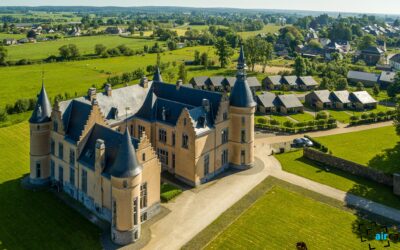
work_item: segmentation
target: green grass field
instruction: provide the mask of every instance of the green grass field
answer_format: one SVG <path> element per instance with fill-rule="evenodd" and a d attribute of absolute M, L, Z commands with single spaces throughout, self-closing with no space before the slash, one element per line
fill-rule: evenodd
<path fill-rule="evenodd" d="M 356 132 L 323 137 L 319 137 L 318 141 L 329 148 L 333 155 L 338 156 L 351 161 L 389 173 L 392 173 L 400 170 L 398 163 L 400 156 L 400 145 L 398 144 L 399 138 L 396 134 L 394 127 L 390 126 L 380 128 L 367 130 Z"/>
<path fill-rule="evenodd" d="M 349 123 L 351 115 L 348 113 L 342 110 L 327 110 L 330 116 L 337 120 L 338 122 L 345 123 Z"/>
<path fill-rule="evenodd" d="M 238 32 L 238 35 L 245 39 L 249 37 L 258 35 L 259 34 L 268 33 L 272 33 L 272 34 L 277 32 L 282 28 L 285 26 L 282 26 L 274 24 L 268 24 L 264 26 L 262 30 L 254 31 L 252 31 Z"/>
<path fill-rule="evenodd" d="M 298 121 L 299 122 L 305 122 L 316 119 L 314 117 L 314 116 L 308 113 L 297 113 L 299 114 L 294 114 L 290 115 L 290 117 Z"/>
<path fill-rule="evenodd" d="M 96 44 L 102 44 L 109 48 L 113 48 L 123 44 L 135 50 L 143 50 L 144 45 L 153 46 L 156 41 L 154 40 L 125 38 L 115 35 L 103 35 L 99 36 L 87 36 L 67 38 L 59 39 L 60 40 L 41 42 L 10 46 L 7 47 L 8 53 L 7 60 L 13 61 L 23 59 L 43 59 L 53 55 L 60 55 L 58 50 L 61 46 L 69 44 L 75 44 L 78 48 L 82 56 L 83 55 L 94 54 L 94 48 Z M 161 45 L 164 45 L 164 42 L 157 42 Z"/>
<path fill-rule="evenodd" d="M 157 54 L 147 54 L 143 56 L 119 57 L 110 58 L 67 62 L 10 67 L 0 67 L 0 77 L 0 107 L 4 107 L 5 104 L 12 104 L 19 98 L 30 98 L 35 97 L 40 89 L 42 68 L 45 72 L 45 81 L 46 89 L 50 97 L 67 92 L 74 96 L 76 92 L 79 96 L 85 94 L 88 88 L 95 84 L 99 89 L 109 76 L 108 72 L 112 75 L 118 75 L 124 72 L 130 72 L 138 68 L 145 69 L 147 65 L 155 65 Z M 161 54 L 161 62 L 175 62 L 179 63 L 185 60 L 193 60 L 194 50 L 204 51 L 208 51 L 211 58 L 215 58 L 213 48 L 204 46 L 200 47 L 189 47 L 174 51 L 169 51 Z M 187 67 L 188 73 L 188 81 L 192 76 L 203 75 L 216 75 L 220 74 L 225 75 L 234 75 L 236 70 L 222 69 L 215 67 L 207 70 L 197 66 Z M 171 82 L 175 82 L 178 77 L 178 67 L 170 69 L 176 73 Z M 164 75 L 164 80 L 168 80 L 165 74 Z"/>
<path fill-rule="evenodd" d="M 303 157 L 301 150 L 277 155 L 275 156 L 281 163 L 283 170 L 315 181 L 353 194 L 377 202 L 399 209 L 400 209 L 400 199 L 393 194 L 392 188 L 377 183 L 330 167 L 326 167 L 318 165 L 314 162 Z"/>
<path fill-rule="evenodd" d="M 276 186 L 261 197 L 237 218 L 223 231 L 204 248 L 207 249 L 296 249 L 296 242 L 306 242 L 308 249 L 364 249 L 368 248 L 368 243 L 360 241 L 358 233 L 355 229 L 360 221 L 359 217 L 351 213 L 316 200 L 296 192 L 290 191 L 282 187 Z M 383 246 L 383 243 L 373 242 L 374 246 Z M 392 244 L 395 250 L 400 246 Z"/>
<path fill-rule="evenodd" d="M 51 193 L 47 191 L 34 191 L 23 189 L 21 185 L 21 178 L 29 173 L 29 128 L 27 123 L 20 123 L 20 124 L 5 128 L 0 128 L 0 231 L 0 249 L 101 249 L 100 240 L 100 231 L 99 229 L 63 203 Z"/>

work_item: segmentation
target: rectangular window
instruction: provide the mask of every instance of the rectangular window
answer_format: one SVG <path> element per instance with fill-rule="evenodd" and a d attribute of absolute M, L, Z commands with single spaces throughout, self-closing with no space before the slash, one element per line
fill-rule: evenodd
<path fill-rule="evenodd" d="M 221 133 L 221 144 L 229 143 L 228 142 L 228 128 L 226 128 L 222 130 Z"/>
<path fill-rule="evenodd" d="M 242 165 L 245 164 L 245 152 L 243 149 L 241 152 L 241 163 Z"/>
<path fill-rule="evenodd" d="M 176 160 L 175 159 L 175 154 L 172 154 L 172 168 L 175 169 Z"/>
<path fill-rule="evenodd" d="M 40 178 L 41 176 L 41 166 L 40 162 L 37 162 L 36 165 L 36 178 Z"/>
<path fill-rule="evenodd" d="M 159 141 L 162 143 L 166 143 L 167 141 L 167 132 L 163 129 L 159 129 Z"/>
<path fill-rule="evenodd" d="M 74 166 L 75 164 L 75 153 L 74 149 L 71 148 L 70 150 L 69 161 L 71 166 Z"/>
<path fill-rule="evenodd" d="M 132 125 L 130 125 L 130 133 L 133 137 L 134 133 L 134 126 Z"/>
<path fill-rule="evenodd" d="M 242 117 L 241 121 L 242 119 L 242 126 L 246 125 L 245 124 L 245 117 Z"/>
<path fill-rule="evenodd" d="M 173 132 L 172 135 L 172 144 L 174 147 L 176 143 L 175 139 L 176 141 L 175 136 L 175 132 Z"/>
<path fill-rule="evenodd" d="M 59 122 L 55 121 L 53 123 L 53 130 L 56 132 L 58 132 L 58 123 Z"/>
<path fill-rule="evenodd" d="M 209 173 L 209 155 L 205 155 L 204 158 L 204 176 L 208 175 Z"/>
<path fill-rule="evenodd" d="M 143 183 L 140 187 L 140 207 L 141 209 L 147 207 L 147 183 Z"/>
<path fill-rule="evenodd" d="M 81 183 L 82 193 L 83 191 L 86 195 L 87 191 L 87 172 L 86 170 L 82 170 L 82 179 Z"/>
<path fill-rule="evenodd" d="M 242 130 L 241 133 L 241 142 L 244 143 L 246 142 L 246 135 L 245 130 Z"/>
<path fill-rule="evenodd" d="M 228 150 L 226 149 L 227 150 L 223 150 L 221 157 L 221 166 L 223 166 L 227 164 L 228 164 Z"/>
<path fill-rule="evenodd" d="M 51 139 L 51 154 L 54 155 L 55 153 L 55 143 L 53 139 Z"/>
<path fill-rule="evenodd" d="M 133 202 L 133 213 L 134 225 L 137 225 L 138 223 L 138 205 L 137 198 L 135 198 Z"/>
<path fill-rule="evenodd" d="M 142 223 L 146 221 L 147 219 L 147 212 L 146 212 L 142 214 L 141 217 L 141 221 Z"/>
<path fill-rule="evenodd" d="M 158 149 L 157 151 L 158 157 L 160 161 L 163 165 L 168 165 L 168 151 L 162 149 Z"/>
<path fill-rule="evenodd" d="M 189 138 L 188 135 L 184 134 L 182 136 L 182 147 L 188 149 Z"/>
<path fill-rule="evenodd" d="M 142 155 L 142 160 L 143 162 L 146 161 L 146 154 L 144 152 Z"/>
<path fill-rule="evenodd" d="M 143 133 L 144 131 L 145 133 L 145 127 L 140 125 L 138 125 L 138 131 L 139 135 L 138 133 L 138 138 L 142 138 L 141 137 Z"/>
<path fill-rule="evenodd" d="M 62 159 L 63 159 L 63 145 L 60 141 L 58 147 L 59 158 Z"/>
<path fill-rule="evenodd" d="M 50 165 L 51 169 L 50 170 L 51 179 L 54 179 L 55 175 L 55 162 L 52 160 L 51 159 Z"/>
<path fill-rule="evenodd" d="M 62 185 L 64 182 L 63 168 L 60 164 L 59 167 L 58 180 Z"/>
<path fill-rule="evenodd" d="M 72 166 L 70 169 L 70 177 L 69 181 L 72 186 L 75 186 L 75 170 Z"/>

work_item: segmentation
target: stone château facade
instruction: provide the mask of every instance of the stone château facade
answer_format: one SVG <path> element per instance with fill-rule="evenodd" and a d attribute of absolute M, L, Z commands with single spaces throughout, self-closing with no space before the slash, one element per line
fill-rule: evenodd
<path fill-rule="evenodd" d="M 176 85 L 164 83 L 158 68 L 151 82 L 143 78 L 140 84 L 113 90 L 110 85 L 106 85 L 104 92 L 97 92 L 95 88 L 90 88 L 86 96 L 55 103 L 52 108 L 43 85 L 35 109 L 30 120 L 30 183 L 39 185 L 56 184 L 64 191 L 97 215 L 111 223 L 111 237 L 114 242 L 122 245 L 134 242 L 140 237 L 140 225 L 158 212 L 160 207 L 160 175 L 162 170 L 170 172 L 178 179 L 192 186 L 197 186 L 209 180 L 229 167 L 244 168 L 252 167 L 254 163 L 254 116 L 256 104 L 246 79 L 246 67 L 243 49 L 241 49 L 236 80 L 229 98 L 226 94 L 184 87 L 179 81 Z"/>

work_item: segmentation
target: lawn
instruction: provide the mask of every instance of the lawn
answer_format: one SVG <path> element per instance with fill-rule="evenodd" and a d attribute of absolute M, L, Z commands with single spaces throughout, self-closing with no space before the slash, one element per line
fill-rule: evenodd
<path fill-rule="evenodd" d="M 400 199 L 393 194 L 392 188 L 386 186 L 351 174 L 331 167 L 327 168 L 316 164 L 314 162 L 303 157 L 301 150 L 277 155 L 275 156 L 281 163 L 283 170 L 315 181 L 341 190 L 364 198 L 390 206 L 395 208 L 400 209 Z"/>
<path fill-rule="evenodd" d="M 338 121 L 339 122 L 348 124 L 350 121 L 350 119 L 351 115 L 342 110 L 327 110 L 327 111 L 330 115 L 332 117 Z"/>
<path fill-rule="evenodd" d="M 21 188 L 21 178 L 29 173 L 29 135 L 28 124 L 24 122 L 16 125 L 5 128 L 0 128 L 0 219 L 0 249 L 101 249 L 100 240 L 100 231 L 99 229 L 63 203 L 51 193 L 47 191 L 32 191 Z"/>
<path fill-rule="evenodd" d="M 35 97 L 40 89 L 42 68 L 45 72 L 45 83 L 49 96 L 53 97 L 58 94 L 68 93 L 73 96 L 77 93 L 77 95 L 82 95 L 86 93 L 87 89 L 93 85 L 101 88 L 103 84 L 110 75 L 122 74 L 124 72 L 130 72 L 138 68 L 145 69 L 147 65 L 155 65 L 157 54 L 147 54 L 143 56 L 120 57 L 56 63 L 29 65 L 25 66 L 5 67 L 0 67 L 0 89 L 0 107 L 3 108 L 5 104 L 12 104 L 19 98 L 30 98 Z M 215 58 L 213 48 L 205 46 L 200 46 L 196 47 L 189 47 L 174 51 L 169 51 L 161 54 L 161 62 L 181 62 L 185 60 L 192 60 L 195 50 L 202 51 L 208 51 L 211 58 Z M 234 75 L 235 71 L 216 67 L 205 70 L 203 67 L 194 66 L 187 67 L 188 73 L 188 80 L 192 77 L 198 75 L 206 75 L 227 74 Z M 172 68 L 175 73 L 171 82 L 176 82 L 178 75 L 178 67 Z M 165 75 L 164 73 L 164 79 L 169 80 Z"/>
<path fill-rule="evenodd" d="M 383 247 L 383 243 L 370 240 L 360 242 L 360 233 L 358 229 L 359 224 L 372 221 L 389 226 L 395 224 L 390 221 L 347 208 L 344 203 L 338 201 L 322 195 L 288 183 L 272 177 L 268 177 L 223 213 L 213 222 L 181 248 L 185 250 L 205 249 L 296 249 L 296 243 L 301 241 L 307 244 L 308 249 L 368 249 L 368 243 L 375 247 Z M 399 249 L 398 245 L 391 244 L 394 249 Z"/>
<path fill-rule="evenodd" d="M 385 127 L 349 133 L 323 137 L 319 137 L 317 140 L 327 147 L 336 156 L 370 167 L 389 173 L 392 173 L 400 170 L 398 163 L 400 156 L 400 144 L 398 144 L 399 139 L 393 126 Z"/>
<path fill-rule="evenodd" d="M 94 54 L 94 48 L 96 44 L 102 44 L 109 48 L 113 48 L 123 44 L 135 50 L 143 50 L 144 45 L 153 46 L 156 41 L 155 40 L 124 38 L 117 35 L 102 35 L 98 36 L 87 36 L 67 38 L 59 39 L 60 40 L 41 42 L 10 46 L 7 47 L 8 53 L 7 60 L 13 61 L 23 59 L 43 59 L 53 55 L 59 55 L 59 48 L 64 45 L 71 44 L 75 44 L 82 55 Z M 157 42 L 161 45 L 165 44 L 162 42 Z"/>
<path fill-rule="evenodd" d="M 238 32 L 238 35 L 245 39 L 252 36 L 255 36 L 259 34 L 270 33 L 272 34 L 277 32 L 282 28 L 285 26 L 282 26 L 274 24 L 268 24 L 264 26 L 262 30 L 252 31 Z"/>
<path fill-rule="evenodd" d="M 311 120 L 315 120 L 315 117 L 312 115 L 308 113 L 296 113 L 298 114 L 294 114 L 290 115 L 290 117 L 298 121 L 299 122 L 306 122 Z"/>
<path fill-rule="evenodd" d="M 179 188 L 175 186 L 168 183 L 163 183 L 161 186 L 161 191 L 160 193 L 161 199 L 163 202 L 167 202 L 182 193 L 182 190 Z"/>
<path fill-rule="evenodd" d="M 281 115 L 277 114 L 273 115 L 270 116 L 268 115 L 265 117 L 269 118 L 273 118 L 271 119 L 278 121 L 282 124 L 287 121 L 289 121 L 293 122 L 292 120 L 288 118 L 288 116 Z"/>

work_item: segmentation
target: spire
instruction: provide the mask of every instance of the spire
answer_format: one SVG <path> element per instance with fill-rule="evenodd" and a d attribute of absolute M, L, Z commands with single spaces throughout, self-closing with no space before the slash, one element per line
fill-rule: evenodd
<path fill-rule="evenodd" d="M 46 92 L 43 80 L 42 78 L 42 85 L 40 93 L 39 93 L 37 101 L 33 112 L 30 118 L 29 122 L 32 123 L 42 123 L 50 121 L 51 115 L 52 110 L 51 105 Z"/>
<path fill-rule="evenodd" d="M 158 66 L 157 65 L 156 70 L 153 77 L 153 82 L 160 82 L 164 81 L 162 79 L 160 70 Z"/>
<path fill-rule="evenodd" d="M 141 173 L 142 169 L 136 157 L 136 152 L 132 144 L 131 138 L 127 126 L 124 134 L 122 137 L 122 141 L 119 147 L 117 155 L 114 163 L 111 169 L 111 175 L 118 178 L 123 178 L 132 177 L 136 176 Z"/>
<path fill-rule="evenodd" d="M 236 80 L 233 88 L 230 95 L 230 105 L 237 107 L 252 107 L 256 106 L 253 96 L 252 92 L 248 84 L 246 77 L 246 72 L 247 66 L 245 61 L 245 57 L 243 45 L 241 45 L 240 52 L 238 60 Z"/>

